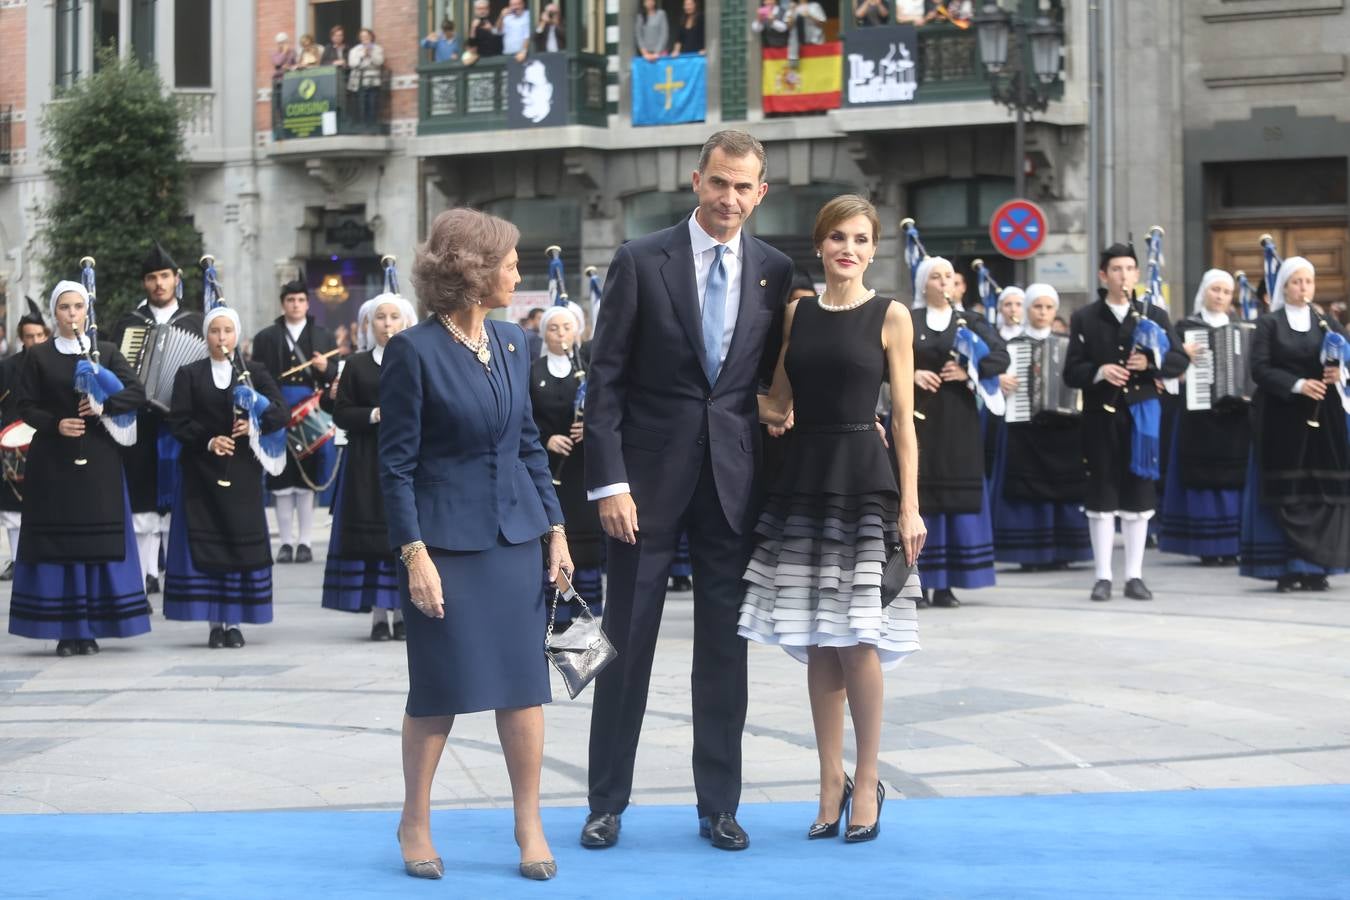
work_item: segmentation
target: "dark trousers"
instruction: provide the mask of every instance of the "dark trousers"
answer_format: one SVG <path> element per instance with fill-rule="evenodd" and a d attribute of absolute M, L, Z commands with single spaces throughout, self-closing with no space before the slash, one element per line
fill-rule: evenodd
<path fill-rule="evenodd" d="M 669 568 L 682 530 L 688 531 L 694 578 L 694 639 L 692 672 L 693 772 L 699 816 L 738 810 L 742 771 L 741 741 L 747 705 L 746 643 L 737 633 L 738 610 L 744 595 L 743 576 L 750 555 L 751 535 L 734 533 L 724 516 L 713 481 L 711 461 L 705 457 L 699 481 L 687 508 L 676 517 L 638 507 L 640 530 L 636 545 L 608 540 L 608 591 L 603 624 L 619 656 L 597 679 L 593 704 L 589 757 L 589 806 L 593 812 L 622 813 L 630 801 L 635 760 L 666 591 Z"/>

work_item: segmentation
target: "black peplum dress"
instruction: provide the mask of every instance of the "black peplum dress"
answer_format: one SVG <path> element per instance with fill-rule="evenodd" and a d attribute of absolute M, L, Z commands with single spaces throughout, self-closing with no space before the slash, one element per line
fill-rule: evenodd
<path fill-rule="evenodd" d="M 809 646 L 840 647 L 868 644 L 876 645 L 883 667 L 891 667 L 919 648 L 915 600 L 921 595 L 917 574 L 889 607 L 881 606 L 880 583 L 888 549 L 898 543 L 899 491 L 889 452 L 875 428 L 875 408 L 887 365 L 880 337 L 890 300 L 877 296 L 856 309 L 838 312 L 824 310 L 810 297 L 798 302 L 784 365 L 793 389 L 794 429 L 755 530 L 755 546 L 745 576 L 747 592 L 741 608 L 737 632 L 747 639 L 781 646 L 793 657 L 805 663 Z"/>

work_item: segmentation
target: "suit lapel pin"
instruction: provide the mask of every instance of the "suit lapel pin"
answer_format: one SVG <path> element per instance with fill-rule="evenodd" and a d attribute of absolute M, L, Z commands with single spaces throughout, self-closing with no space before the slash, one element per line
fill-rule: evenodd
<path fill-rule="evenodd" d="M 513 343 L 508 343 L 507 348 L 509 352 L 515 352 L 515 347 Z"/>
<path fill-rule="evenodd" d="M 759 283 L 761 287 L 766 287 L 767 285 L 767 279 L 761 279 Z"/>

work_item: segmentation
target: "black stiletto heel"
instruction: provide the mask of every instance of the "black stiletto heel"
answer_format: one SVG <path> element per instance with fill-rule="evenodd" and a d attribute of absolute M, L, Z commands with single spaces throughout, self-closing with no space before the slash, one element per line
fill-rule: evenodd
<path fill-rule="evenodd" d="M 849 825 L 845 834 L 845 842 L 850 843 L 859 843 L 875 840 L 879 834 L 881 813 L 885 797 L 885 785 L 878 780 L 877 793 L 878 804 L 876 821 L 870 825 L 864 826 Z"/>
<path fill-rule="evenodd" d="M 844 812 L 850 800 L 854 787 L 852 779 L 846 774 L 843 794 L 839 808 L 839 816 L 834 822 L 826 823 L 813 823 L 810 827 L 807 835 L 808 839 L 812 840 L 837 837 L 839 833 L 840 822 L 842 821 Z"/>

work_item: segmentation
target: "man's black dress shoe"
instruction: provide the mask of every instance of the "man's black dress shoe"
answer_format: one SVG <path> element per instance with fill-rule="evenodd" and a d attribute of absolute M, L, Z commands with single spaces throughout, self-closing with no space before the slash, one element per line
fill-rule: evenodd
<path fill-rule="evenodd" d="M 750 842 L 747 834 L 736 821 L 734 814 L 728 813 L 719 813 L 700 818 L 699 832 L 701 837 L 708 839 L 716 849 L 735 851 L 746 849 Z"/>
<path fill-rule="evenodd" d="M 687 592 L 692 591 L 692 579 L 687 576 L 674 576 L 670 578 L 669 590 L 673 592 Z"/>
<path fill-rule="evenodd" d="M 1096 581 L 1091 592 L 1090 599 L 1095 602 L 1104 602 L 1111 600 L 1112 582 L 1107 579 L 1100 579 Z"/>
<path fill-rule="evenodd" d="M 599 849 L 612 847 L 618 842 L 621 826 L 621 819 L 620 814 L 608 813 L 593 813 L 589 814 L 581 832 L 580 842 L 583 847 L 590 849 Z"/>
<path fill-rule="evenodd" d="M 1132 578 L 1127 581 L 1124 592 L 1125 596 L 1130 599 L 1144 601 L 1152 600 L 1153 596 L 1151 592 L 1146 586 L 1141 578 Z"/>
<path fill-rule="evenodd" d="M 931 603 L 935 607 L 952 608 L 956 608 L 960 606 L 960 602 L 954 593 L 951 589 L 938 589 L 933 592 Z"/>
<path fill-rule="evenodd" d="M 294 560 L 294 551 L 290 544 L 283 544 L 279 549 L 276 558 L 276 563 L 292 563 Z"/>
<path fill-rule="evenodd" d="M 313 557 L 311 549 L 309 545 L 301 544 L 297 547 L 295 554 L 295 563 L 307 563 L 312 561 Z"/>

